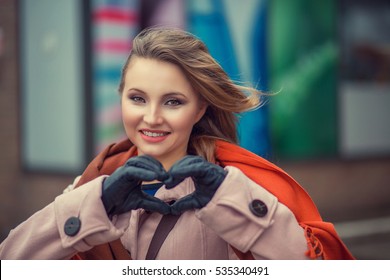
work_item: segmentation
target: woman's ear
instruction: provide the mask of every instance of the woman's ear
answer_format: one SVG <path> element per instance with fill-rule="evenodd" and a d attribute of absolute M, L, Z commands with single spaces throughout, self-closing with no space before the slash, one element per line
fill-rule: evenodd
<path fill-rule="evenodd" d="M 196 116 L 195 123 L 199 122 L 204 115 L 208 107 L 208 105 L 204 100 L 200 100 L 200 104 L 198 112 Z"/>

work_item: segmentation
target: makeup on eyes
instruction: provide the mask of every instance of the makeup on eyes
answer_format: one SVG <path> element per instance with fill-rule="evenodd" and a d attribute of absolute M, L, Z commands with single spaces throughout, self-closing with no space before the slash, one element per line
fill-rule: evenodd
<path fill-rule="evenodd" d="M 166 93 L 161 95 L 160 97 L 161 101 L 162 104 L 174 107 L 186 104 L 187 102 L 187 98 L 184 93 L 174 92 L 169 92 L 171 93 Z M 130 89 L 127 95 L 129 99 L 136 103 L 145 103 L 147 102 L 149 98 L 148 94 L 141 90 L 137 89 Z"/>

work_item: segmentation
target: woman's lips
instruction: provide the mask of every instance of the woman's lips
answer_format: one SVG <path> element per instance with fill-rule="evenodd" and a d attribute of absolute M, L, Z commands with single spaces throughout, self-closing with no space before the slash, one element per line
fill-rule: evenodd
<path fill-rule="evenodd" d="M 141 137 L 146 141 L 149 142 L 156 143 L 164 141 L 168 136 L 171 133 L 169 132 L 162 131 L 148 130 L 140 130 Z"/>

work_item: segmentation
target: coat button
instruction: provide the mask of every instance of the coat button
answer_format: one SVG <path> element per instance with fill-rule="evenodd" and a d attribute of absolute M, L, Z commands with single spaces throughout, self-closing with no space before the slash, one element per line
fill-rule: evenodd
<path fill-rule="evenodd" d="M 66 235 L 71 236 L 75 236 L 79 231 L 81 226 L 81 222 L 79 218 L 75 217 L 70 217 L 65 223 L 64 227 L 64 231 Z"/>
<path fill-rule="evenodd" d="M 252 213 L 256 216 L 259 217 L 263 217 L 268 213 L 268 209 L 264 202 L 260 200 L 256 199 L 249 204 L 249 208 Z"/>

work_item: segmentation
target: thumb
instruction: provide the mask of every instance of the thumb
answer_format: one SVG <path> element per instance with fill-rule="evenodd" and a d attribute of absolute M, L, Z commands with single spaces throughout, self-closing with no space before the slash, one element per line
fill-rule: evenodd
<path fill-rule="evenodd" d="M 164 215 L 169 214 L 171 211 L 171 209 L 169 205 L 163 201 L 155 197 L 153 197 L 148 195 L 143 198 L 139 205 L 141 209 L 142 208 L 147 211 L 156 212 L 157 212 Z"/>
<path fill-rule="evenodd" d="M 178 200 L 174 203 L 171 206 L 171 213 L 174 215 L 178 215 L 188 210 L 190 210 L 196 208 L 196 209 L 201 208 L 201 206 L 199 202 L 194 196 L 193 194 L 190 194 Z"/>

